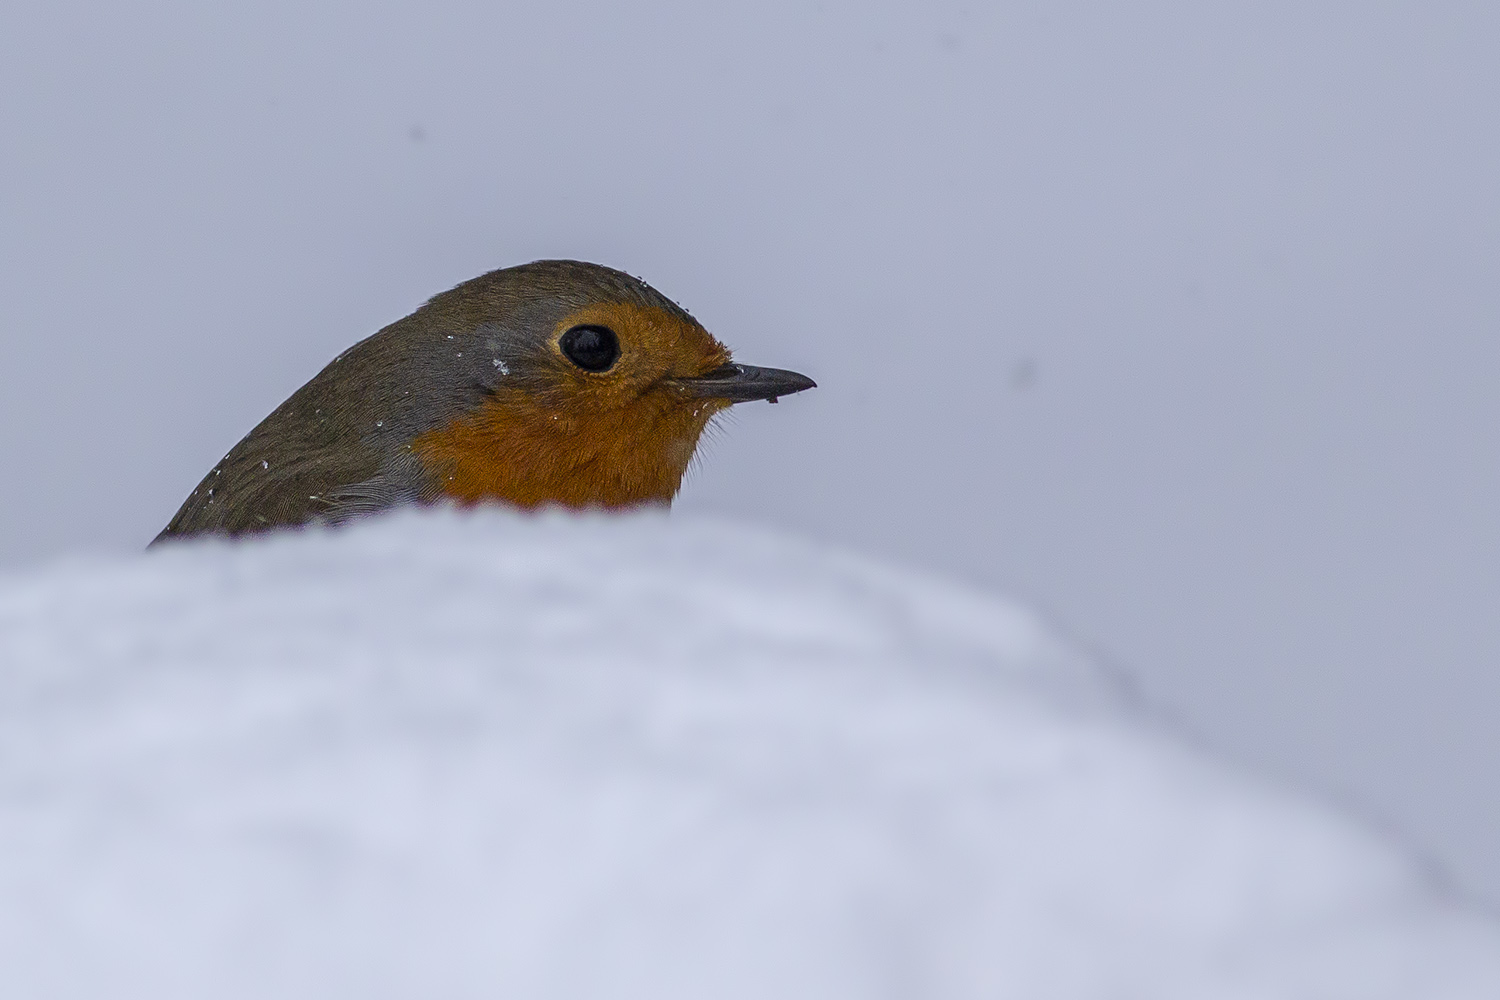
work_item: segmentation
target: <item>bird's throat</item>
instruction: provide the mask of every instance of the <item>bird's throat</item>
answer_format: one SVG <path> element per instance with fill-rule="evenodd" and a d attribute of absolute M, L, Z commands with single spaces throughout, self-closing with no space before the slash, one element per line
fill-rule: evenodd
<path fill-rule="evenodd" d="M 524 508 L 545 506 L 616 509 L 655 504 L 666 505 L 675 497 L 704 427 L 719 407 L 687 406 L 663 393 L 659 398 L 647 397 L 617 411 L 594 413 L 553 411 L 531 399 L 496 397 L 486 400 L 479 409 L 445 426 L 418 436 L 411 445 L 437 495 L 464 504 L 500 502 Z"/>

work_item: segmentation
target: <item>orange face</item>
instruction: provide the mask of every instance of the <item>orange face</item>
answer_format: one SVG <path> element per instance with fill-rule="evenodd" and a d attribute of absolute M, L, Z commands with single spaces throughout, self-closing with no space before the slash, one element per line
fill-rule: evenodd
<path fill-rule="evenodd" d="M 669 503 L 677 492 L 703 430 L 714 415 L 731 405 L 731 401 L 685 390 L 674 380 L 699 378 L 730 363 L 730 352 L 695 321 L 660 308 L 608 301 L 581 308 L 560 320 L 542 346 L 540 357 L 529 359 L 526 377 L 509 386 L 503 376 L 474 412 L 414 439 L 412 448 L 441 494 L 465 504 L 494 500 L 528 508 L 548 504 L 577 508 L 612 508 Z"/>

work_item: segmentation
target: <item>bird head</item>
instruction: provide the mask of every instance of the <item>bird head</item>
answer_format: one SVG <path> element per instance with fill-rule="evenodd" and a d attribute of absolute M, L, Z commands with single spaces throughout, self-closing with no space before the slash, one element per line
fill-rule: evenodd
<path fill-rule="evenodd" d="M 615 508 L 672 501 L 704 429 L 713 417 L 737 402 L 775 398 L 813 387 L 813 381 L 795 372 L 734 364 L 729 350 L 684 310 L 641 281 L 599 265 L 546 260 L 477 279 L 481 287 L 460 287 L 428 304 L 435 316 L 450 316 L 457 322 L 432 325 L 460 330 L 429 342 L 452 356 L 468 345 L 470 364 L 458 366 L 476 377 L 466 405 L 449 421 L 415 436 L 410 448 L 442 496 L 464 503 L 498 500 L 522 507 L 545 505 Z"/>

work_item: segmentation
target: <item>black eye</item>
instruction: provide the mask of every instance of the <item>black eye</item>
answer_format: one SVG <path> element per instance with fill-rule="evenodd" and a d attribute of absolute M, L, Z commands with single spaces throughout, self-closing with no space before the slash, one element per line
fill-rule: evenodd
<path fill-rule="evenodd" d="M 601 372 L 610 368 L 619 357 L 620 351 L 617 335 L 607 327 L 592 325 L 582 325 L 571 328 L 560 338 L 559 345 L 561 350 L 573 363 L 590 372 Z"/>

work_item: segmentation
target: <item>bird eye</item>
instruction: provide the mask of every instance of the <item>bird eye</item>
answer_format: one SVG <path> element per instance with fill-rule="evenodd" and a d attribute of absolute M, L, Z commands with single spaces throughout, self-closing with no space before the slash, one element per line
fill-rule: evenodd
<path fill-rule="evenodd" d="M 571 328 L 560 338 L 559 347 L 570 360 L 582 369 L 592 372 L 602 372 L 610 368 L 621 355 L 617 335 L 606 327 L 594 325 L 582 325 Z"/>

